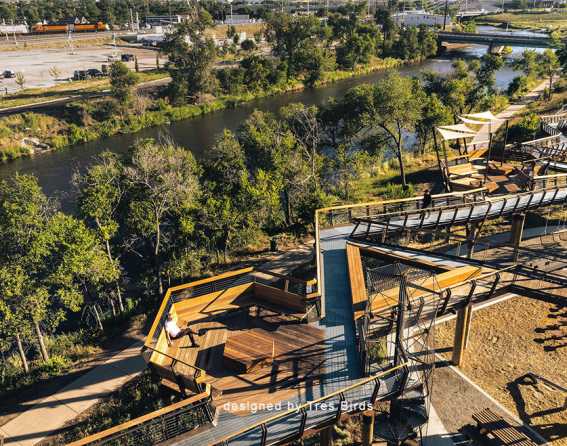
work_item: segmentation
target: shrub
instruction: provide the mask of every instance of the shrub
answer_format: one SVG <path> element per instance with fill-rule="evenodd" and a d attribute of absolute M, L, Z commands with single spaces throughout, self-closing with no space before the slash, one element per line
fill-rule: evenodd
<path fill-rule="evenodd" d="M 516 97 L 520 97 L 526 94 L 529 90 L 529 81 L 527 76 L 521 76 L 515 77 L 509 85 L 507 92 L 508 96 L 515 98 Z"/>
<path fill-rule="evenodd" d="M 415 195 L 415 187 L 411 184 L 408 185 L 407 189 L 404 189 L 401 184 L 393 183 L 388 183 L 384 188 L 381 194 L 385 199 L 398 199 L 407 198 L 411 197 Z"/>
<path fill-rule="evenodd" d="M 541 121 L 538 115 L 534 113 L 530 113 L 522 118 L 519 122 L 509 127 L 509 141 L 514 142 L 519 142 L 523 141 L 537 137 L 541 123 Z"/>

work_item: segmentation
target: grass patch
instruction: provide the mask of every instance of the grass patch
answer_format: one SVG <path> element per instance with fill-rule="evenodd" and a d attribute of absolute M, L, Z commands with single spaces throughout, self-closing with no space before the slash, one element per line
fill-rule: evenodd
<path fill-rule="evenodd" d="M 65 81 L 51 87 L 33 88 L 24 89 L 0 98 L 0 108 L 6 108 L 27 105 L 66 98 L 70 96 L 99 93 L 110 88 L 110 83 L 108 78 L 101 78 L 78 81 Z M 160 71 L 152 70 L 138 73 L 139 82 L 142 83 L 166 78 L 170 75 L 165 71 Z"/>
<path fill-rule="evenodd" d="M 491 25 L 500 24 L 522 29 L 545 29 L 549 31 L 554 31 L 565 30 L 567 27 L 567 10 L 555 12 L 546 12 L 541 10 L 539 11 L 529 12 L 525 11 L 521 12 L 508 12 L 478 17 L 476 20 L 477 24 L 487 24 Z"/>
<path fill-rule="evenodd" d="M 91 359 L 97 353 L 102 352 L 101 348 L 97 346 L 94 334 L 87 330 L 79 330 L 75 332 L 46 337 L 47 347 L 50 353 L 49 361 L 42 361 L 35 352 L 36 359 L 30 359 L 31 354 L 28 350 L 28 358 L 30 369 L 30 374 L 23 373 L 20 356 L 15 353 L 3 357 L 0 363 L 0 396 L 19 390 L 48 379 L 68 373 L 71 368 Z"/>

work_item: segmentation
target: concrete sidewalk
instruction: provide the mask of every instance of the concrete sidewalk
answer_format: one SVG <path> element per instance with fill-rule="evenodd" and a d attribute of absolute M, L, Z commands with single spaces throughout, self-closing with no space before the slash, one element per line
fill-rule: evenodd
<path fill-rule="evenodd" d="M 31 446 L 53 433 L 104 397 L 116 390 L 144 370 L 145 364 L 140 353 L 142 342 L 138 341 L 127 348 L 117 353 L 102 364 L 93 369 L 55 394 L 48 397 L 4 425 L 0 427 L 0 434 L 6 437 L 4 445 Z"/>
<path fill-rule="evenodd" d="M 473 139 L 472 144 L 488 141 L 490 129 L 494 134 L 500 126 L 505 125 L 505 121 L 510 119 L 524 111 L 528 104 L 537 100 L 549 84 L 549 80 L 545 80 L 528 93 L 519 101 L 510 105 L 503 111 L 495 115 L 498 118 L 502 119 L 504 121 L 497 122 L 491 125 L 493 126 L 487 125 L 482 126 L 477 134 Z"/>

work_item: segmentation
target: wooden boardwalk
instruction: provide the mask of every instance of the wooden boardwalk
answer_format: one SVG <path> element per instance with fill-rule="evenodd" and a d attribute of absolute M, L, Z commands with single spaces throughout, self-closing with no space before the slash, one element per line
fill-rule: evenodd
<path fill-rule="evenodd" d="M 194 330 L 202 332 L 195 337 L 200 347 L 190 347 L 189 337 L 182 338 L 170 347 L 167 353 L 188 364 L 194 365 L 206 371 L 207 376 L 204 382 L 209 383 L 217 393 L 215 405 L 237 412 L 250 412 L 250 404 L 267 403 L 275 403 L 295 397 L 317 382 L 324 370 L 326 349 L 324 331 L 312 325 L 297 323 L 279 315 L 268 314 L 258 317 L 241 312 L 190 325 Z M 263 337 L 273 342 L 274 350 L 270 363 L 251 368 L 248 372 L 237 373 L 225 363 L 225 349 L 227 340 L 232 336 L 238 335 L 242 344 L 238 347 L 244 352 L 257 351 L 260 340 L 257 335 L 261 332 Z M 192 377 L 193 369 L 179 362 L 176 366 L 176 372 Z"/>

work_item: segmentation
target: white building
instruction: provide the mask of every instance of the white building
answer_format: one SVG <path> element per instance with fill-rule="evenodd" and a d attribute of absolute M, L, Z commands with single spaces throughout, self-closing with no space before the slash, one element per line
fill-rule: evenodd
<path fill-rule="evenodd" d="M 7 24 L 0 24 L 0 35 L 9 34 L 9 35 L 16 34 L 26 34 L 29 32 L 28 28 L 26 24 L 17 24 L 13 25 Z"/>
<path fill-rule="evenodd" d="M 392 18 L 398 25 L 411 26 L 418 26 L 422 25 L 431 26 L 443 26 L 444 22 L 444 15 L 429 13 L 423 10 L 413 10 L 411 11 L 406 11 L 394 14 L 392 14 Z M 451 20 L 449 16 L 447 16 L 447 25 L 451 25 Z"/>

